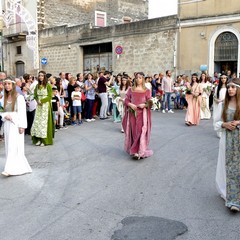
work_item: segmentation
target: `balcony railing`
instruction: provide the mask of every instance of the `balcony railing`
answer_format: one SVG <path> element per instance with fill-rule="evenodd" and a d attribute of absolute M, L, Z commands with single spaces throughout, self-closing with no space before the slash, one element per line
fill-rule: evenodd
<path fill-rule="evenodd" d="M 3 29 L 3 36 L 6 37 L 16 36 L 23 33 L 27 33 L 28 31 L 27 27 L 25 23 L 19 22 L 21 23 L 10 24 L 8 28 L 6 28 L 6 25 Z"/>

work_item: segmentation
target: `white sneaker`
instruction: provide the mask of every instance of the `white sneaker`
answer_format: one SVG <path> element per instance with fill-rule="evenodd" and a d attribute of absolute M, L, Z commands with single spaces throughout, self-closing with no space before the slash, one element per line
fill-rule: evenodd
<path fill-rule="evenodd" d="M 91 122 L 91 120 L 90 119 L 86 119 L 86 122 Z"/>
<path fill-rule="evenodd" d="M 93 118 L 89 120 L 92 122 L 96 120 Z"/>
<path fill-rule="evenodd" d="M 165 110 L 162 110 L 162 113 L 166 113 Z"/>
<path fill-rule="evenodd" d="M 168 113 L 174 113 L 171 108 L 169 111 L 168 109 Z"/>

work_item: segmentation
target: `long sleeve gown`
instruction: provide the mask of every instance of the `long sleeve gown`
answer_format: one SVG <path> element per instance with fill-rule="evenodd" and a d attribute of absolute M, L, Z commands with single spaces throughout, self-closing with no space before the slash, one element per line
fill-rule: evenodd
<path fill-rule="evenodd" d="M 14 111 L 12 113 L 12 107 L 11 103 L 6 105 L 5 112 L 1 114 L 4 125 L 5 145 L 5 149 L 6 161 L 4 171 L 10 175 L 19 175 L 33 172 L 29 164 L 25 155 L 24 146 L 24 133 L 20 134 L 19 132 L 19 128 L 23 128 L 26 129 L 27 127 L 26 108 L 26 104 L 23 96 L 19 95 L 17 98 Z M 11 115 L 12 121 L 7 120 L 4 118 L 8 115 Z"/>
<path fill-rule="evenodd" d="M 219 143 L 219 148 L 217 168 L 216 175 L 216 183 L 217 189 L 222 198 L 226 200 L 225 205 L 228 207 L 235 206 L 240 208 L 240 129 L 238 128 L 232 131 L 227 130 L 221 127 L 223 122 L 221 117 L 221 113 L 216 116 L 215 129 L 216 131 L 220 131 L 222 134 Z M 232 121 L 234 118 L 235 109 L 228 108 L 227 113 L 227 121 Z"/>
<path fill-rule="evenodd" d="M 125 140 L 124 147 L 125 151 L 131 155 L 137 154 L 141 157 L 148 157 L 152 155 L 153 151 L 148 149 L 149 141 L 150 143 L 151 123 L 151 113 L 150 108 L 137 108 L 136 113 L 132 112 L 128 104 L 131 103 L 137 105 L 145 103 L 151 99 L 151 93 L 149 89 L 143 92 L 133 91 L 132 88 L 129 88 L 126 94 L 126 97 L 124 102 L 125 106 L 125 112 L 123 120 L 123 127 L 125 134 Z"/>

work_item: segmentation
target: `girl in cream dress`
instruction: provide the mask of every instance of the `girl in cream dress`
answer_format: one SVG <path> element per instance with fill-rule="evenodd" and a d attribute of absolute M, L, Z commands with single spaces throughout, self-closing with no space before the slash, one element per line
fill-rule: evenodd
<path fill-rule="evenodd" d="M 18 94 L 16 91 L 16 86 L 14 81 L 10 79 L 6 79 L 4 82 L 4 112 L 1 113 L 2 119 L 4 123 L 5 144 L 6 162 L 4 170 L 1 174 L 5 176 L 16 175 L 21 175 L 27 173 L 31 173 L 32 170 L 25 156 L 24 149 L 24 131 L 27 127 L 26 108 L 26 104 L 23 96 Z"/>

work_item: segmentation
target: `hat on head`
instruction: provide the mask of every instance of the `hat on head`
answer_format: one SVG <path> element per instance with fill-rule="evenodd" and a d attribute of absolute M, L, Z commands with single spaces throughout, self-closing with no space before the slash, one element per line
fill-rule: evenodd
<path fill-rule="evenodd" d="M 52 90 L 57 90 L 57 88 L 58 87 L 54 86 L 53 85 Z"/>

